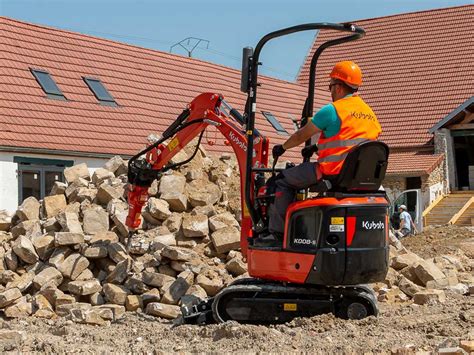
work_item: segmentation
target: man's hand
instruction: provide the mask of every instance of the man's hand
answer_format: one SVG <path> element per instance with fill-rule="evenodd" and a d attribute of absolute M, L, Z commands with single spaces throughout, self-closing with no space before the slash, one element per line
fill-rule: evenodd
<path fill-rule="evenodd" d="M 318 151 L 318 148 L 316 144 L 312 144 L 314 145 L 305 146 L 301 151 L 301 154 L 303 158 L 307 159 L 311 158 L 311 157 L 314 153 Z"/>
<path fill-rule="evenodd" d="M 272 155 L 274 160 L 276 159 L 285 153 L 286 150 L 282 147 L 284 146 L 280 144 L 278 144 L 274 146 L 272 150 Z"/>

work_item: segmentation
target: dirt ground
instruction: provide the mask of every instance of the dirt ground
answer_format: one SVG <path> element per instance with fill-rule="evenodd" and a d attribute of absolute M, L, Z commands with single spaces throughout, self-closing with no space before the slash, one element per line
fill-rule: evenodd
<path fill-rule="evenodd" d="M 395 354 L 436 353 L 441 349 L 458 346 L 460 340 L 474 340 L 474 297 L 447 293 L 447 301 L 442 304 L 418 306 L 410 302 L 391 305 L 379 302 L 380 316 L 356 321 L 338 319 L 331 315 L 325 315 L 304 319 L 300 318 L 283 325 L 263 326 L 243 325 L 233 322 L 204 326 L 185 325 L 174 328 L 170 322 L 147 315 L 128 313 L 120 320 L 106 327 L 77 324 L 63 318 L 48 320 L 32 318 L 9 320 L 0 320 L 0 329 L 21 331 L 22 336 L 15 339 L 0 339 L 0 352 L 91 352 L 95 353 L 128 352 L 165 353 L 171 352 L 188 353 L 262 353 L 292 353 L 357 354 L 378 353 Z M 453 227 L 439 227 L 430 229 L 419 235 L 402 240 L 407 248 L 425 258 L 446 254 L 456 255 L 457 251 L 474 243 L 474 232 Z"/>

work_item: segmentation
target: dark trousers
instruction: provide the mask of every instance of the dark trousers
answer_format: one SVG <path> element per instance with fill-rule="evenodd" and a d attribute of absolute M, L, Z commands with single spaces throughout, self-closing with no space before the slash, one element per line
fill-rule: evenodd
<path fill-rule="evenodd" d="M 295 201 L 296 190 L 308 188 L 310 186 L 317 183 L 318 179 L 317 180 L 318 162 L 306 162 L 292 168 L 282 171 L 283 178 L 276 180 L 276 186 L 275 199 L 274 203 L 269 206 L 269 232 L 275 234 L 284 234 L 285 219 L 285 215 L 288 208 L 289 204 Z"/>

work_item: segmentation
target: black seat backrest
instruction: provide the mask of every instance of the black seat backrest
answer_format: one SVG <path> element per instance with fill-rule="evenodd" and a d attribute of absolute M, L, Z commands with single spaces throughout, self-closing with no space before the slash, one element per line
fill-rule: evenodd
<path fill-rule="evenodd" d="M 370 191 L 377 191 L 380 187 L 385 175 L 388 163 L 389 149 L 385 143 L 378 141 L 367 141 L 357 145 L 350 150 L 344 162 L 339 174 L 332 182 L 332 186 L 331 191 L 353 191 L 357 190 Z"/>

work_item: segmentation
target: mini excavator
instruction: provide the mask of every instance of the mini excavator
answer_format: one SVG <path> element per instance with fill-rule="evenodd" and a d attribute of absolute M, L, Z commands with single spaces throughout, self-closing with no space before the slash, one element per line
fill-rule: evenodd
<path fill-rule="evenodd" d="M 130 159 L 128 172 L 129 186 L 128 196 L 129 212 L 126 223 L 132 233 L 140 225 L 141 211 L 148 198 L 148 190 L 154 180 L 167 171 L 189 162 L 196 154 L 204 132 L 209 125 L 220 131 L 235 152 L 240 173 L 242 213 L 241 224 L 241 250 L 247 261 L 249 278 L 239 279 L 210 299 L 182 306 L 183 322 L 202 324 L 232 320 L 243 323 L 265 324 L 286 322 L 296 317 L 306 317 L 331 312 L 344 319 L 359 319 L 378 314 L 377 302 L 373 291 L 367 284 L 384 280 L 388 269 L 388 214 L 389 204 L 384 191 L 378 191 L 386 172 L 389 150 L 383 142 L 366 141 L 351 149 L 337 178 L 325 177 L 308 191 L 319 193 L 310 199 L 306 190 L 305 198 L 293 202 L 287 210 L 283 246 L 254 246 L 254 240 L 268 232 L 268 220 L 267 209 L 273 198 L 271 180 L 280 169 L 268 166 L 269 139 L 263 136 L 255 127 L 259 57 L 262 48 L 269 40 L 296 32 L 311 30 L 333 30 L 350 33 L 342 37 L 326 41 L 312 54 L 307 98 L 302 111 L 301 126 L 313 115 L 316 63 L 323 50 L 331 46 L 355 40 L 365 35 L 364 29 L 352 24 L 311 23 L 287 28 L 270 33 L 261 39 L 254 50 L 249 47 L 243 49 L 241 90 L 248 95 L 243 116 L 229 105 L 219 93 L 203 93 L 196 97 L 164 132 L 160 138 Z M 170 159 L 197 136 L 199 137 L 195 152 L 186 160 L 172 165 Z"/>

